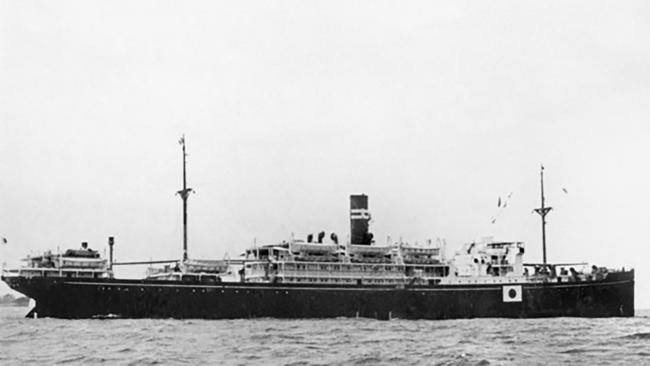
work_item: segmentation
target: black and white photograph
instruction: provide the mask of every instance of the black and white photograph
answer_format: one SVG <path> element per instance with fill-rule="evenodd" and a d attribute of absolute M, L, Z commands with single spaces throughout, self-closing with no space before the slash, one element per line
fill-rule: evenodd
<path fill-rule="evenodd" d="M 0 1 L 0 365 L 474 365 L 650 365 L 650 70 L 650 2 L 640 0 L 606 1 L 244 0 Z"/>

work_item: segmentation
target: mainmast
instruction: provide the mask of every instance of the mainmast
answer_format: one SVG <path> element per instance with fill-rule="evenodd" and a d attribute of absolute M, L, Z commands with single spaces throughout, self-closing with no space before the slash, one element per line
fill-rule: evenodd
<path fill-rule="evenodd" d="M 184 134 L 179 141 L 179 143 L 182 147 L 183 163 L 183 189 L 177 192 L 181 197 L 183 201 L 183 261 L 186 261 L 188 259 L 187 246 L 187 200 L 189 196 L 189 193 L 194 191 L 186 186 L 186 148 Z"/>
<path fill-rule="evenodd" d="M 544 168 L 541 164 L 540 176 L 541 196 L 541 207 L 533 210 L 541 216 L 542 222 L 542 234 L 543 256 L 543 264 L 547 264 L 546 249 L 546 235 L 545 230 L 546 222 L 545 218 L 547 214 L 553 207 L 545 207 L 544 185 L 543 174 Z"/>

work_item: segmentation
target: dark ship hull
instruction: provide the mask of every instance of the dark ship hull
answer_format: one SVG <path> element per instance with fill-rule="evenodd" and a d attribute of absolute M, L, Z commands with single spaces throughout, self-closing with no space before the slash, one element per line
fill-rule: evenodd
<path fill-rule="evenodd" d="M 138 280 L 25 277 L 3 277 L 12 288 L 34 299 L 37 305 L 29 314 L 41 317 L 74 318 L 109 317 L 134 318 L 201 318 L 210 319 L 267 317 L 284 318 L 310 318 L 363 317 L 381 319 L 399 318 L 404 319 L 441 319 L 491 317 L 524 318 L 569 316 L 580 317 L 634 317 L 634 271 L 610 273 L 604 280 L 579 282 L 555 282 L 514 284 L 517 292 L 506 292 L 513 284 L 452 285 L 391 287 L 380 286 L 323 285 L 232 283 L 204 284 Z"/>

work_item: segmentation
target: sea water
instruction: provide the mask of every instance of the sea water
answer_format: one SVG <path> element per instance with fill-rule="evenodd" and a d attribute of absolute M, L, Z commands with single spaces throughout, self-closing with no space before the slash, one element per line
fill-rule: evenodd
<path fill-rule="evenodd" d="M 208 320 L 141 319 L 66 320 L 45 318 L 27 319 L 23 317 L 28 308 L 0 307 L 0 365 L 89 364 L 145 365 L 149 364 L 300 365 L 538 365 L 570 364 L 593 365 L 650 365 L 650 311 L 639 310 L 634 318 L 469 319 L 434 321 L 423 320 L 325 319 L 280 320 L 276 319 Z"/>

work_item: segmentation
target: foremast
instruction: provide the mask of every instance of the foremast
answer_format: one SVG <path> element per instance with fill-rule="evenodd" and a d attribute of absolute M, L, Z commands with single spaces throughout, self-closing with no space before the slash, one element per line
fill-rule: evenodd
<path fill-rule="evenodd" d="M 543 264 L 547 264 L 546 247 L 546 234 L 545 230 L 546 222 L 545 218 L 549 211 L 551 211 L 552 207 L 545 207 L 544 184 L 543 174 L 544 172 L 544 167 L 545 166 L 541 165 L 540 174 L 541 199 L 541 207 L 533 210 L 540 215 L 542 220 L 542 238 L 543 260 Z"/>
<path fill-rule="evenodd" d="M 179 143 L 182 147 L 183 179 L 183 188 L 176 193 L 180 195 L 183 202 L 183 261 L 186 261 L 188 258 L 187 241 L 187 200 L 190 193 L 193 192 L 193 188 L 188 188 L 186 182 L 186 146 L 184 134 L 179 141 Z"/>

